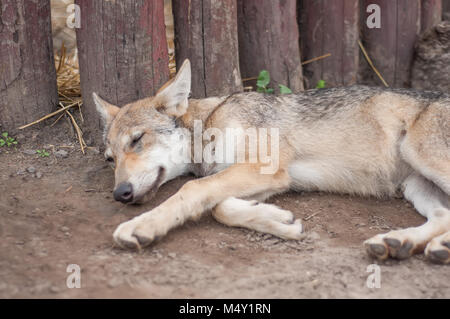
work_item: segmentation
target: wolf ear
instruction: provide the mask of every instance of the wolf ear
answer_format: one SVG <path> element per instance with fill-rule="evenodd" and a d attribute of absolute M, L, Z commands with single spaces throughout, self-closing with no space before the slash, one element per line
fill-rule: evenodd
<path fill-rule="evenodd" d="M 191 69 L 190 62 L 187 58 L 183 63 L 177 74 L 173 79 L 168 82 L 157 92 L 156 96 L 160 102 L 161 105 L 158 109 L 169 115 L 177 117 L 184 115 L 186 113 L 188 106 L 188 100 L 190 92 L 191 86 Z"/>
<path fill-rule="evenodd" d="M 94 92 L 92 95 L 93 96 L 93 100 L 96 106 L 97 111 L 98 111 L 105 125 L 105 127 L 111 123 L 120 110 L 120 108 L 107 102 L 102 99 Z"/>

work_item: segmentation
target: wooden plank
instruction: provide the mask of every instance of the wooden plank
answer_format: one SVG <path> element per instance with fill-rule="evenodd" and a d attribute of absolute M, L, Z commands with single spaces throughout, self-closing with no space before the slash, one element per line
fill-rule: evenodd
<path fill-rule="evenodd" d="M 271 78 L 271 86 L 278 92 L 278 84 L 282 84 L 288 86 L 294 92 L 298 92 L 303 90 L 303 80 L 300 56 L 299 35 L 297 20 L 297 4 L 295 0 L 280 1 L 264 0 L 238 0 L 238 15 L 239 51 L 241 72 L 243 78 L 248 78 L 257 76 L 261 70 L 265 69 L 269 71 Z"/>
<path fill-rule="evenodd" d="M 359 0 L 336 0 L 332 1 L 318 0 L 302 0 L 299 7 L 302 56 L 303 61 L 331 52 L 331 56 L 325 59 L 309 64 L 304 67 L 304 75 L 307 80 L 307 88 L 314 88 L 319 80 L 325 80 L 328 87 L 354 84 L 357 80 L 357 76 L 359 56 L 359 50 L 357 41 L 359 34 Z"/>
<path fill-rule="evenodd" d="M 175 52 L 177 65 L 181 65 L 185 58 L 190 58 L 192 70 L 192 84 L 191 91 L 193 97 L 200 98 L 208 96 L 223 95 L 243 90 L 242 85 L 239 66 L 237 27 L 237 11 L 236 0 L 193 0 L 189 1 L 179 0 L 173 0 L 173 7 L 175 31 Z"/>
<path fill-rule="evenodd" d="M 428 30 L 438 23 L 442 20 L 442 0 L 422 0 L 421 5 L 421 32 Z"/>
<path fill-rule="evenodd" d="M 420 33 L 420 0 L 397 0 L 397 10 L 398 14 L 397 23 L 397 52 L 396 56 L 395 79 L 394 86 L 401 87 L 410 87 L 410 77 L 414 54 L 414 46 Z"/>
<path fill-rule="evenodd" d="M 409 87 L 411 66 L 414 53 L 414 45 L 420 31 L 420 0 L 363 0 L 361 11 L 365 13 L 361 16 L 362 36 L 362 41 L 375 66 L 389 85 L 395 87 Z M 359 77 L 361 83 L 369 85 L 382 85 L 381 81 L 376 75 L 366 62 L 362 60 Z M 369 4 L 375 4 L 379 5 L 381 12 L 381 28 L 368 28 L 366 21 L 369 13 L 366 13 L 366 9 Z"/>
<path fill-rule="evenodd" d="M 442 3 L 442 19 L 445 20 L 450 20 L 450 1 L 448 0 L 444 0 Z"/>
<path fill-rule="evenodd" d="M 108 1 L 104 0 L 93 1 L 87 0 L 75 0 L 81 10 L 81 28 L 77 30 L 77 41 L 79 52 L 80 73 L 86 123 L 93 140 L 97 143 L 101 141 L 100 129 L 102 125 L 92 99 L 92 92 L 96 92 L 107 101 L 120 106 L 138 99 L 154 95 L 159 88 L 169 79 L 167 45 L 165 33 L 163 0 Z"/>
<path fill-rule="evenodd" d="M 17 127 L 32 121 L 52 111 L 58 101 L 52 39 L 51 33 L 50 4 L 48 0 L 37 1 L 13 0 L 2 0 L 0 8 L 0 125 L 2 131 L 14 132 Z"/>

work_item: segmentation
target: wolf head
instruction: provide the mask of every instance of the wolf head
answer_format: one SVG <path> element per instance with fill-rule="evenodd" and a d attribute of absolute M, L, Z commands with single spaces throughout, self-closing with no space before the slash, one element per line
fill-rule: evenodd
<path fill-rule="evenodd" d="M 106 160 L 112 163 L 115 173 L 115 185 L 113 194 L 115 199 L 124 203 L 137 203 L 149 200 L 163 183 L 184 173 L 187 166 L 175 161 L 171 158 L 174 148 L 180 147 L 180 136 L 176 129 L 176 119 L 184 114 L 188 107 L 188 101 L 191 85 L 191 73 L 190 62 L 186 60 L 175 77 L 164 85 L 155 96 L 134 102 L 120 108 L 109 103 L 100 98 L 97 94 L 93 92 L 93 99 L 97 109 L 103 120 L 105 129 L 104 138 L 106 148 L 105 153 Z"/>

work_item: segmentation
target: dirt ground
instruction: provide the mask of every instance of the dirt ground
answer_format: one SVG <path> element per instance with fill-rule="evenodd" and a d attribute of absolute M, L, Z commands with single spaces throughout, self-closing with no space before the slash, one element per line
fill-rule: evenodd
<path fill-rule="evenodd" d="M 368 288 L 366 282 L 370 273 L 366 271 L 369 264 L 378 263 L 366 255 L 361 242 L 373 235 L 393 229 L 419 225 L 425 220 L 403 199 L 380 200 L 318 193 L 289 193 L 270 200 L 302 218 L 307 233 L 301 241 L 287 241 L 243 229 L 226 227 L 218 223 L 207 213 L 200 221 L 187 223 L 141 253 L 126 251 L 113 246 L 112 233 L 118 224 L 152 208 L 172 194 L 191 177 L 183 177 L 164 185 L 152 202 L 142 206 L 128 206 L 115 202 L 112 197 L 113 173 L 97 149 L 89 149 L 86 155 L 81 154 L 74 138 L 66 136 L 67 124 L 62 121 L 52 128 L 47 126 L 39 131 L 32 129 L 16 135 L 19 145 L 15 148 L 0 147 L 0 298 L 274 298 L 450 298 L 449 267 L 428 263 L 421 254 L 404 261 L 390 260 L 381 264 L 381 288 Z M 81 269 L 81 289 L 67 289 L 66 280 L 70 274 L 66 271 L 69 264 L 78 264 Z M 51 156 L 41 158 L 32 152 L 38 149 L 47 149 Z"/>

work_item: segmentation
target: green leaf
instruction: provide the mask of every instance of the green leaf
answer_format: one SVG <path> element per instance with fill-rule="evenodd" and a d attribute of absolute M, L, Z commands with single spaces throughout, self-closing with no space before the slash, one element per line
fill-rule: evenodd
<path fill-rule="evenodd" d="M 286 86 L 285 86 L 281 84 L 279 84 L 280 92 L 282 94 L 291 94 L 292 92 L 292 90 Z"/>
<path fill-rule="evenodd" d="M 7 138 L 8 137 L 8 133 L 7 132 L 3 132 L 2 135 L 3 137 Z"/>
<path fill-rule="evenodd" d="M 3 139 L 0 139 L 0 146 L 4 146 L 6 143 Z"/>
<path fill-rule="evenodd" d="M 268 71 L 266 70 L 262 70 L 259 74 L 258 78 L 257 79 L 257 84 L 256 82 L 257 87 L 266 88 L 266 87 L 270 82 L 270 76 Z"/>
<path fill-rule="evenodd" d="M 259 93 L 265 93 L 266 89 L 262 87 L 257 87 L 256 91 Z"/>
<path fill-rule="evenodd" d="M 274 93 L 274 89 L 272 88 L 268 88 L 267 90 L 266 88 L 266 93 L 270 94 Z"/>
<path fill-rule="evenodd" d="M 317 89 L 321 89 L 326 87 L 326 84 L 324 80 L 319 80 L 316 87 Z"/>

